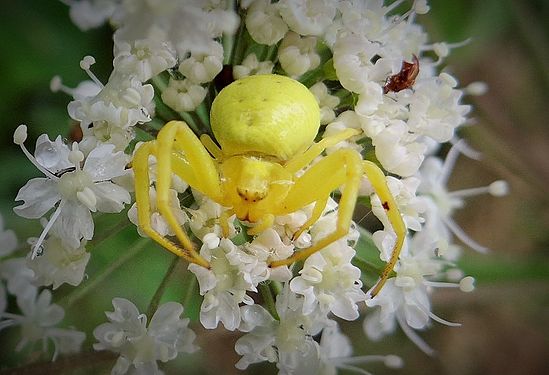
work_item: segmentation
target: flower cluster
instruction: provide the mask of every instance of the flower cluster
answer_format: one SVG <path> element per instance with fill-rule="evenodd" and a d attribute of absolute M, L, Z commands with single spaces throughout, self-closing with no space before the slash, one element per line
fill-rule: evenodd
<path fill-rule="evenodd" d="M 58 76 L 51 81 L 51 90 L 69 93 L 68 116 L 77 123 L 82 133 L 68 143 L 59 136 L 53 141 L 45 134 L 37 138 L 33 154 L 26 149 L 27 128 L 23 124 L 14 133 L 14 141 L 44 176 L 28 181 L 17 194 L 15 212 L 25 218 L 42 220 L 43 232 L 30 240 L 27 258 L 10 257 L 16 242 L 12 232 L 0 230 L 1 249 L 0 279 L 7 282 L 7 291 L 16 296 L 21 316 L 8 309 L 4 284 L 0 284 L 0 329 L 19 324 L 24 330 L 18 349 L 31 342 L 52 340 L 59 354 L 77 350 L 85 338 L 81 332 L 53 327 L 64 317 L 62 307 L 51 303 L 51 290 L 65 283 L 77 288 L 84 278 L 93 243 L 96 213 L 119 213 L 128 209 L 124 219 L 132 222 L 144 237 L 133 195 L 132 153 L 141 142 L 153 139 L 163 124 L 171 120 L 184 120 L 197 135 L 209 132 L 209 111 L 214 97 L 230 82 L 253 74 L 287 75 L 308 87 L 320 106 L 320 139 L 354 128 L 357 134 L 327 149 L 325 155 L 349 147 L 381 167 L 409 233 L 391 278 L 374 298 L 368 294 L 369 282 L 389 259 L 396 239 L 384 206 L 365 176 L 360 187 L 361 201 L 367 203 L 384 228 L 372 233 L 353 224 L 347 234 L 296 265 L 271 268 L 269 262 L 283 259 L 322 240 L 336 229 L 339 203 L 330 197 L 320 216 L 312 204 L 287 215 L 274 217 L 271 226 L 250 237 L 246 231 L 255 224 L 236 219 L 232 212 L 196 190 L 174 172 L 167 200 L 177 225 L 193 236 L 209 269 L 193 263 L 187 268 L 196 278 L 202 298 L 198 320 L 206 330 L 219 327 L 242 333 L 234 348 L 241 357 L 235 367 L 245 370 L 250 364 L 267 361 L 276 364 L 280 374 L 335 373 L 339 368 L 365 373 L 358 366 L 377 359 L 389 367 L 401 367 L 401 359 L 394 355 L 353 357 L 352 342 L 341 332 L 337 318 L 354 322 L 368 309 L 363 325 L 366 337 L 376 340 L 401 328 L 425 353 L 434 352 L 414 331 L 426 329 L 433 321 L 454 326 L 431 311 L 430 295 L 436 287 L 457 287 L 466 292 L 473 290 L 473 278 L 464 276 L 455 266 L 463 244 L 478 251 L 487 250 L 466 235 L 451 217 L 469 195 L 487 193 L 497 197 L 506 194 L 506 184 L 500 180 L 486 187 L 451 192 L 445 187 L 458 155 L 477 156 L 455 132 L 467 123 L 470 106 L 463 103 L 463 97 L 483 90 L 461 88 L 455 78 L 439 69 L 454 44 L 433 43 L 415 18 L 430 11 L 426 0 L 398 1 L 309 0 L 177 1 L 68 0 L 70 18 L 83 31 L 109 22 L 114 29 L 113 71 L 105 84 L 92 73 L 93 56 L 85 56 L 79 64 L 90 78 L 74 88 L 65 87 Z M 166 362 L 197 349 L 181 304 L 171 301 L 156 308 L 149 323 L 133 303 L 123 298 L 113 298 L 114 311 L 106 313 L 109 321 L 96 327 L 94 349 L 110 351 L 120 355 L 111 373 L 124 374 L 132 367 L 139 373 L 161 373 L 157 361 Z M 162 237 L 174 237 L 173 225 L 156 207 L 156 162 L 152 155 L 149 159 L 150 226 Z M 380 251 L 373 261 L 364 259 L 364 250 L 357 245 L 360 236 Z M 452 144 L 445 157 L 440 145 Z M 309 228 L 302 228 L 313 217 L 319 217 Z"/>

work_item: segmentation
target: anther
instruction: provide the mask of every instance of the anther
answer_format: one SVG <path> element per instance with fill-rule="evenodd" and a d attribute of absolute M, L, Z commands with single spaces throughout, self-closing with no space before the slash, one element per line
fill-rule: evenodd
<path fill-rule="evenodd" d="M 488 90 L 488 85 L 484 82 L 479 81 L 475 81 L 466 86 L 465 91 L 468 94 L 474 96 L 478 96 L 486 94 Z"/>
<path fill-rule="evenodd" d="M 27 135 L 27 126 L 23 124 L 20 124 L 15 131 L 13 136 L 13 140 L 15 144 L 20 146 L 26 141 Z"/>
<path fill-rule="evenodd" d="M 384 360 L 384 364 L 389 368 L 396 369 L 402 368 L 404 364 L 403 360 L 399 356 L 393 355 L 387 355 Z"/>
<path fill-rule="evenodd" d="M 488 188 L 490 195 L 497 197 L 501 197 L 507 195 L 509 191 L 509 187 L 507 182 L 503 180 L 498 180 L 491 183 Z"/>
<path fill-rule="evenodd" d="M 459 289 L 464 292 L 472 292 L 475 288 L 474 284 L 475 280 L 474 278 L 470 276 L 467 276 L 460 280 L 459 285 Z"/>
<path fill-rule="evenodd" d="M 80 62 L 80 66 L 88 75 L 92 81 L 96 83 L 99 87 L 103 88 L 104 86 L 101 82 L 93 73 L 90 69 L 91 65 L 95 64 L 95 58 L 92 56 L 87 55 Z"/>

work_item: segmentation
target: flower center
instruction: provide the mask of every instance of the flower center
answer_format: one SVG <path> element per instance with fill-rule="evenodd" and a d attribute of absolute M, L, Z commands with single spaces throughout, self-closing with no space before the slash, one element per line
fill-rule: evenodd
<path fill-rule="evenodd" d="M 61 176 L 58 185 L 58 191 L 65 199 L 70 200 L 78 200 L 77 194 L 86 190 L 93 186 L 93 181 L 89 175 L 83 171 L 79 170 L 71 173 L 66 173 Z"/>
<path fill-rule="evenodd" d="M 219 292 L 229 290 L 234 287 L 235 282 L 238 276 L 238 267 L 232 266 L 227 259 L 224 251 L 221 247 L 212 251 L 212 255 L 210 263 L 212 271 L 216 275 L 217 281 L 215 289 Z"/>

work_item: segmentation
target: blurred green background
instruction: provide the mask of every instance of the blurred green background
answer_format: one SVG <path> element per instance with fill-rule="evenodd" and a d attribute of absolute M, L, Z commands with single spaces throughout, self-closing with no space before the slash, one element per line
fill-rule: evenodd
<path fill-rule="evenodd" d="M 549 133 L 547 121 L 547 105 L 549 101 L 549 0 L 432 0 L 430 13 L 417 19 L 429 30 L 432 41 L 458 42 L 471 37 L 470 45 L 452 51 L 445 64 L 464 86 L 478 79 L 487 82 L 490 88 L 488 94 L 474 99 L 476 125 L 463 129 L 462 134 L 485 157 L 479 162 L 461 157 L 449 185 L 454 189 L 486 185 L 497 179 L 508 180 L 512 192 L 504 198 L 481 197 L 473 198 L 455 218 L 469 235 L 493 250 L 487 256 L 466 249 L 460 266 L 477 279 L 477 289 L 471 294 L 439 290 L 434 295 L 433 312 L 446 319 L 463 323 L 461 329 L 437 326 L 421 335 L 438 351 L 434 358 L 427 357 L 400 332 L 377 344 L 360 338 L 357 354 L 392 353 L 403 357 L 407 366 L 399 372 L 375 365 L 366 368 L 376 374 L 549 374 L 549 193 Z M 45 132 L 53 139 L 59 134 L 67 136 L 70 123 L 66 108 L 70 97 L 49 92 L 49 80 L 56 74 L 61 75 L 66 85 L 73 87 L 87 77 L 78 65 L 82 57 L 91 53 L 97 61 L 92 70 L 105 83 L 112 65 L 111 31 L 107 27 L 82 33 L 69 21 L 67 6 L 52 0 L 24 0 L 3 3 L 3 19 L 0 25 L 0 114 L 2 143 L 0 158 L 4 167 L 0 177 L 0 208 L 6 227 L 16 229 L 21 243 L 40 232 L 39 224 L 15 216 L 12 211 L 14 197 L 21 186 L 38 173 L 12 142 L 13 131 L 22 122 L 29 126 L 28 146 L 32 150 L 36 137 Z M 105 320 L 102 311 L 112 310 L 111 299 L 115 296 L 130 298 L 143 311 L 173 259 L 170 255 L 147 242 L 132 260 L 106 272 L 98 288 L 89 287 L 86 294 L 76 295 L 70 287 L 60 287 L 56 294 L 60 303 L 69 303 L 66 323 L 88 331 Z M 196 374 L 238 373 L 232 365 L 238 360 L 233 349 L 236 336 L 222 330 L 207 332 L 195 325 L 200 337 L 201 354 L 185 356 L 166 369 L 167 373 L 176 373 L 175 366 L 181 366 L 181 372 Z M 121 251 L 140 243 L 132 226 L 128 226 L 115 238 L 107 238 L 94 248 L 87 272 L 91 282 Z M 113 357 L 106 355 L 87 357 L 79 357 L 87 372 L 101 373 L 110 369 Z M 66 369 L 66 361 L 59 360 L 53 364 L 34 366 L 14 373 L 81 373 Z M 96 228 L 105 238 L 122 217 L 99 217 Z M 171 282 L 167 297 L 185 301 L 187 291 Z M 0 357 L 3 366 L 16 366 L 18 360 L 10 350 L 1 350 Z M 346 323 L 342 328 L 359 340 L 360 326 Z M 12 347 L 17 337 L 15 330 L 1 332 Z M 197 302 L 189 301 L 186 307 L 190 315 L 196 315 Z M 179 263 L 175 278 L 186 278 L 185 267 Z M 250 368 L 249 373 L 262 373 L 264 367 Z M 87 343 L 94 341 L 89 333 Z"/>

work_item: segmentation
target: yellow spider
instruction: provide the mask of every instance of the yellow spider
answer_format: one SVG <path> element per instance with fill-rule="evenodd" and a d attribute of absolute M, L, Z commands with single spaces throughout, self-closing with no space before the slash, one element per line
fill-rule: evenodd
<path fill-rule="evenodd" d="M 190 262 L 209 268 L 209 262 L 198 253 L 187 235 L 178 223 L 169 206 L 168 193 L 173 172 L 197 190 L 222 206 L 229 208 L 220 221 L 224 234 L 228 233 L 228 217 L 234 213 L 238 219 L 257 224 L 247 230 L 250 235 L 258 234 L 272 225 L 275 216 L 291 213 L 314 202 L 313 216 L 293 235 L 294 240 L 319 219 L 332 192 L 342 186 L 336 227 L 334 231 L 308 248 L 297 251 L 287 259 L 270 261 L 270 267 L 288 265 L 306 258 L 346 235 L 349 231 L 358 193 L 361 176 L 366 175 L 382 202 L 397 238 L 392 255 L 372 293 L 374 297 L 383 286 L 398 259 L 405 235 L 406 229 L 396 204 L 386 184 L 383 172 L 372 162 L 363 160 L 357 151 L 350 149 L 340 149 L 323 158 L 300 175 L 299 173 L 327 148 L 358 134 L 358 130 L 348 129 L 313 143 L 319 128 L 320 111 L 315 97 L 304 85 L 288 77 L 276 75 L 255 75 L 234 82 L 222 90 L 214 100 L 211 110 L 211 124 L 213 133 L 221 148 L 207 135 L 202 135 L 199 140 L 187 124 L 181 121 L 171 121 L 161 129 L 156 140 L 144 143 L 136 152 L 132 163 L 135 175 L 135 186 L 139 225 L 145 233 L 168 250 Z M 180 244 L 175 243 L 160 235 L 151 227 L 149 188 L 149 155 L 155 155 L 157 162 L 156 173 L 157 207 L 174 232 Z"/>

